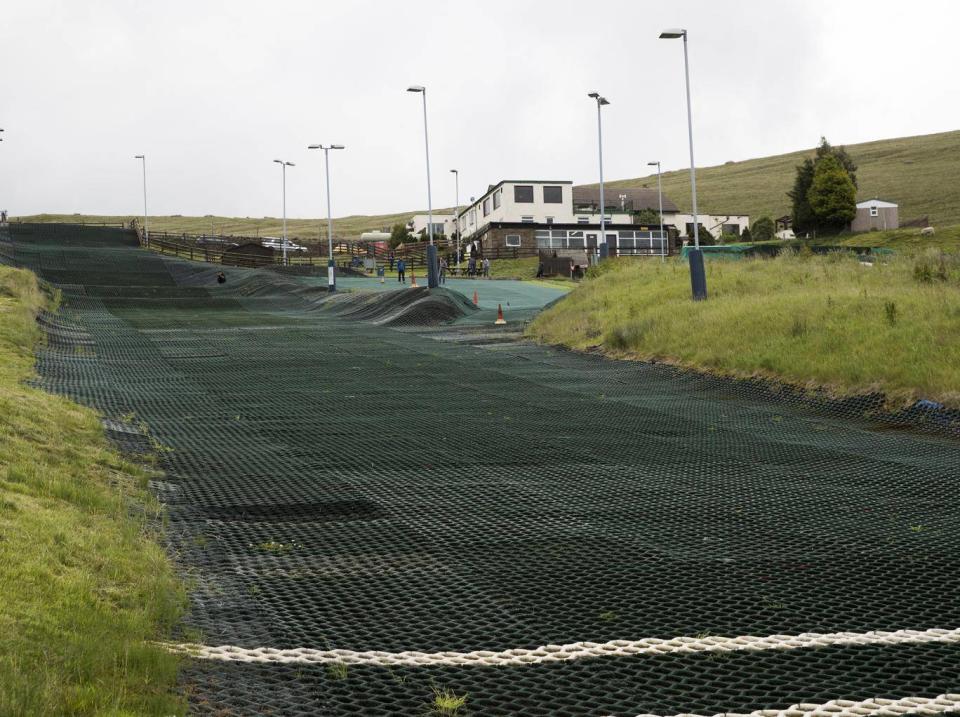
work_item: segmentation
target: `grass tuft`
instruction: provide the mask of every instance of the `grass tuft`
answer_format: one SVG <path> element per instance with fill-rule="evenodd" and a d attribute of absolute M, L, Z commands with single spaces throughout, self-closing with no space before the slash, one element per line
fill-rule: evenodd
<path fill-rule="evenodd" d="M 448 688 L 443 688 L 433 687 L 434 698 L 433 701 L 433 713 L 445 717 L 450 717 L 457 714 L 466 704 L 467 700 L 467 695 L 458 695 Z"/>

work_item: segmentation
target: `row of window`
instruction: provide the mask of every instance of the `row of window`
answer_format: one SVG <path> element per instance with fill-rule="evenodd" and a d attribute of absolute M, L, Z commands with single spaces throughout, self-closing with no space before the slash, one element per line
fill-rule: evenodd
<path fill-rule="evenodd" d="M 536 246 L 541 249 L 576 249 L 597 248 L 598 233 L 575 230 L 536 230 L 535 235 Z M 643 231 L 623 230 L 607 234 L 607 243 L 611 248 L 661 251 L 665 247 L 667 233 L 658 231 Z M 522 236 L 516 235 L 506 235 L 505 242 L 507 247 L 522 247 Z"/>
<path fill-rule="evenodd" d="M 543 204 L 563 204 L 563 187 L 559 185 L 542 185 Z M 534 185 L 514 185 L 514 202 L 520 204 L 535 203 L 534 190 Z M 492 210 L 498 209 L 502 202 L 502 189 L 497 189 L 493 194 L 485 198 L 482 203 L 483 216 L 488 216 Z"/>

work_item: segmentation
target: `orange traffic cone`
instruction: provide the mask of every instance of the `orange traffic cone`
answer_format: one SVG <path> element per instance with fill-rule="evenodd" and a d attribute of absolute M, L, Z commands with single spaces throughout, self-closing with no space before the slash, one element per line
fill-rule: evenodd
<path fill-rule="evenodd" d="M 415 273 L 411 272 L 411 288 L 414 288 L 418 286 L 416 282 Z"/>
<path fill-rule="evenodd" d="M 507 323 L 505 319 L 503 314 L 502 305 L 498 304 L 498 313 L 497 318 L 494 325 L 503 325 Z"/>
<path fill-rule="evenodd" d="M 475 289 L 473 296 L 473 304 L 478 307 L 478 294 L 476 290 Z"/>

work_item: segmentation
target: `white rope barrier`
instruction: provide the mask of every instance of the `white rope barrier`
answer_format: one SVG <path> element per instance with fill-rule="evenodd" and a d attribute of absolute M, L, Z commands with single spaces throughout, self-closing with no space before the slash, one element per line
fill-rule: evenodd
<path fill-rule="evenodd" d="M 252 663 L 304 664 L 338 663 L 383 666 L 450 666 L 479 667 L 518 666 L 602 657 L 625 657 L 741 651 L 783 650 L 840 646 L 894 645 L 928 643 L 960 643 L 960 628 L 951 630 L 945 629 L 823 633 L 804 633 L 792 636 L 787 635 L 723 637 L 719 636 L 677 637 L 670 639 L 646 638 L 632 641 L 615 640 L 604 643 L 580 642 L 563 645 L 547 645 L 531 649 L 518 648 L 499 651 L 477 650 L 468 652 L 372 651 L 358 651 L 342 649 L 320 650 L 303 647 L 286 649 L 264 647 L 210 646 L 186 643 L 164 645 L 168 650 L 197 659 Z"/>
<path fill-rule="evenodd" d="M 837 699 L 823 704 L 797 704 L 785 709 L 759 710 L 747 713 L 722 713 L 711 717 L 905 717 L 909 715 L 937 715 L 960 711 L 960 694 L 943 694 L 933 698 L 907 697 L 896 699 L 875 698 L 858 701 Z M 699 715 L 688 714 L 679 714 L 671 717 L 703 717 Z M 636 717 L 658 717 L 653 715 L 639 715 Z"/>

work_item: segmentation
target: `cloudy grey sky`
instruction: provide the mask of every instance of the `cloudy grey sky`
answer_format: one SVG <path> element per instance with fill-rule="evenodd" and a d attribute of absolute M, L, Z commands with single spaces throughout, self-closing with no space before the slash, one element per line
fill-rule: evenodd
<path fill-rule="evenodd" d="M 660 158 L 668 170 L 687 163 L 681 43 L 656 39 L 663 27 L 689 28 L 697 165 L 704 166 L 813 146 L 822 133 L 838 144 L 956 129 L 960 112 L 958 87 L 960 3 L 949 0 L 670 0 L 335 0 L 163 0 L 5 0 L 0 7 L 0 86 L 0 204 L 16 215 L 40 212 L 135 213 L 141 210 L 140 166 L 131 156 L 147 153 L 151 214 L 280 215 L 280 178 L 275 156 L 298 163 L 288 171 L 288 214 L 301 217 L 324 216 L 322 153 L 306 151 L 309 142 L 344 143 L 332 164 L 334 215 L 382 213 L 426 208 L 420 97 L 404 91 L 409 84 L 427 85 L 434 206 L 453 205 L 452 166 L 460 169 L 462 199 L 503 178 L 566 179 L 584 183 L 597 179 L 595 107 L 585 94 L 596 88 L 613 102 L 604 111 L 605 173 L 608 180 L 646 175 L 646 161 Z"/>

